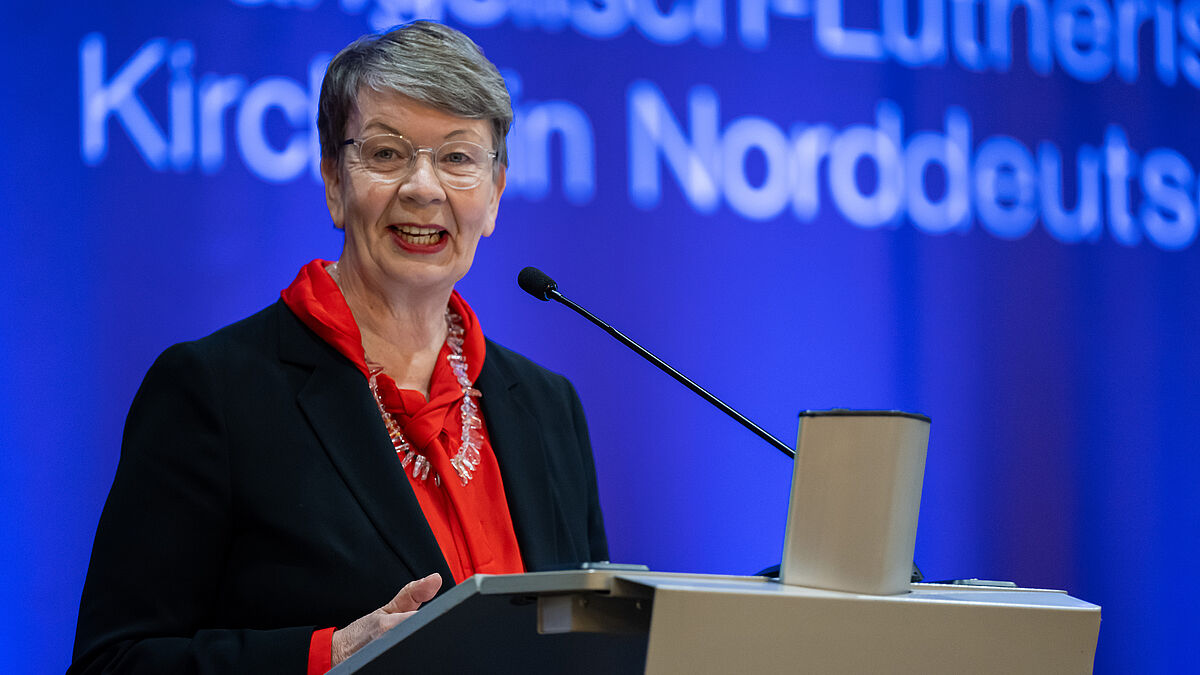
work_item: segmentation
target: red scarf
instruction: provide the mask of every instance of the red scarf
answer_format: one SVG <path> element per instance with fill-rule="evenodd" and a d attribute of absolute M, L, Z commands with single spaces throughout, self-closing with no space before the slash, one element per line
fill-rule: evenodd
<path fill-rule="evenodd" d="M 461 412 L 462 390 L 446 359 L 450 347 L 443 345 L 432 375 L 428 400 L 418 391 L 398 389 L 393 380 L 385 374 L 378 376 L 378 387 L 386 410 L 395 418 L 412 447 L 429 459 L 435 472 L 442 477 L 441 486 L 435 484 L 432 473 L 427 480 L 417 480 L 406 470 L 406 475 L 457 584 L 476 573 L 499 574 L 524 572 L 499 469 L 484 425 L 480 449 L 481 462 L 468 486 L 463 487 L 449 461 L 461 446 Z M 303 267 L 291 285 L 281 293 L 284 302 L 306 325 L 351 361 L 363 374 L 366 388 L 367 367 L 360 331 L 338 285 L 326 271 L 329 262 L 316 259 Z M 449 308 L 461 317 L 465 333 L 463 351 L 472 383 L 482 370 L 486 349 L 483 333 L 471 308 L 455 290 L 450 297 Z"/>

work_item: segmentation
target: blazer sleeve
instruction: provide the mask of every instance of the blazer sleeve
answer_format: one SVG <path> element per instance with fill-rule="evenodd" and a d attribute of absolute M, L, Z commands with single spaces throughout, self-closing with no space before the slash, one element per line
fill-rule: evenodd
<path fill-rule="evenodd" d="M 588 428 L 582 405 L 574 386 L 567 380 L 567 385 L 571 402 L 573 426 L 578 440 L 577 445 L 581 455 L 581 461 L 586 471 L 587 488 L 589 497 L 588 514 L 588 543 L 590 551 L 589 561 L 608 561 L 609 557 L 607 541 L 600 504 L 594 459 Z"/>
<path fill-rule="evenodd" d="M 132 404 L 127 420 L 117 472 L 99 523 L 80 608 L 71 673 L 305 673 L 312 626 L 258 629 L 221 626 L 217 601 L 222 574 L 227 562 L 233 521 L 229 452 L 219 382 L 192 343 L 170 347 L 150 369 Z"/>

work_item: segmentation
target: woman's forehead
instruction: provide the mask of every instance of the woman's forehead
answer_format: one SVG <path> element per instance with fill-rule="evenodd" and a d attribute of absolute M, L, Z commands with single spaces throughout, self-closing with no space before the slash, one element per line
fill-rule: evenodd
<path fill-rule="evenodd" d="M 390 133 L 403 135 L 416 139 L 427 137 L 442 139 L 462 137 L 488 138 L 489 124 L 484 120 L 461 117 L 430 106 L 397 92 L 379 91 L 365 87 L 360 90 L 348 119 L 348 131 L 365 134 L 376 133 Z"/>

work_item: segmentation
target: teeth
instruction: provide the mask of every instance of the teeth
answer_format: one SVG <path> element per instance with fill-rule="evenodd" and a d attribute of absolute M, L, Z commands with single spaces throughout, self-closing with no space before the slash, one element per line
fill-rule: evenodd
<path fill-rule="evenodd" d="M 432 245 L 438 242 L 441 238 L 442 230 L 435 228 L 412 226 L 403 226 L 396 229 L 405 241 L 418 245 Z"/>
<path fill-rule="evenodd" d="M 437 235 L 415 236 L 409 235 L 406 233 L 402 233 L 402 236 L 405 241 L 419 245 L 433 245 L 441 238 Z"/>

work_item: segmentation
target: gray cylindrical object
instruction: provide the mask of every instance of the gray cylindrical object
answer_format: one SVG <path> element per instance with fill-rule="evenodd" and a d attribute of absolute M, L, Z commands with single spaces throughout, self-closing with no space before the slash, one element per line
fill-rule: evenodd
<path fill-rule="evenodd" d="M 884 596 L 908 592 L 909 588 L 930 423 L 928 416 L 894 411 L 829 410 L 801 413 L 780 580 L 786 584 Z"/>

